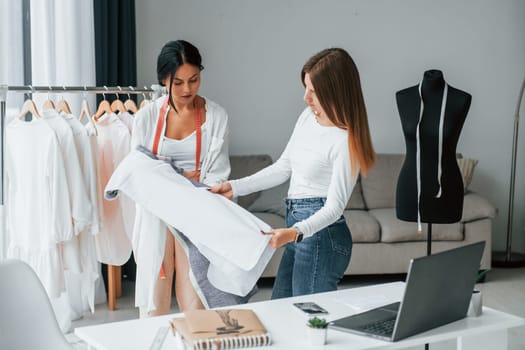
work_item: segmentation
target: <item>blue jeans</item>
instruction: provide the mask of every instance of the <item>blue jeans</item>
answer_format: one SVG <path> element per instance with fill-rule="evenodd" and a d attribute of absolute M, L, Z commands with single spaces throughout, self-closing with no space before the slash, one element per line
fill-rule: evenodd
<path fill-rule="evenodd" d="M 343 276 L 350 261 L 352 248 L 352 239 L 350 231 L 342 215 L 337 221 L 317 232 L 299 243 L 290 243 L 286 245 L 279 267 L 272 293 L 272 299 L 303 295 L 336 290 L 338 283 Z M 307 198 L 303 199 L 286 199 L 286 224 L 289 228 L 299 221 L 305 220 L 324 206 L 326 198 Z"/>

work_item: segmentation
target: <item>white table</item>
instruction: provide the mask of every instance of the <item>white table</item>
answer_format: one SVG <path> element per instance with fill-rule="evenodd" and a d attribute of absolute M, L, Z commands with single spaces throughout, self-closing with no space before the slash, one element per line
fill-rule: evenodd
<path fill-rule="evenodd" d="M 291 305 L 295 301 L 314 301 L 329 311 L 330 315 L 326 320 L 333 320 L 359 312 L 365 309 L 400 300 L 405 286 L 404 282 L 396 282 L 365 287 L 341 290 L 327 293 L 246 304 L 237 307 L 253 309 L 273 337 L 273 345 L 265 349 L 315 349 L 320 350 L 318 346 L 310 346 L 306 334 L 306 318 Z M 525 324 L 525 319 L 485 307 L 480 317 L 466 318 L 438 328 L 393 343 L 329 329 L 327 344 L 321 349 L 346 349 L 350 350 L 371 349 L 424 349 L 422 344 L 431 343 L 430 350 L 454 349 L 469 350 L 492 349 L 507 350 L 507 329 Z M 110 323 L 93 326 L 75 328 L 75 334 L 89 345 L 90 349 L 105 350 L 143 350 L 149 348 L 159 328 L 168 326 L 168 320 L 175 315 L 166 315 L 157 317 Z M 170 331 L 162 349 L 181 350 L 180 344 L 176 342 Z"/>

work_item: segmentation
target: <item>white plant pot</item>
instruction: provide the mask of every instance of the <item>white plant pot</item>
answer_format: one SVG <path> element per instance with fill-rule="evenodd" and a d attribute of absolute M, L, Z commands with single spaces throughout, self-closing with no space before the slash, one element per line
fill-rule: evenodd
<path fill-rule="evenodd" d="M 308 331 L 308 337 L 312 345 L 324 345 L 326 344 L 327 332 L 327 328 L 317 328 L 307 327 Z"/>
<path fill-rule="evenodd" d="M 477 317 L 481 315 L 482 313 L 482 295 L 481 291 L 477 290 L 473 290 L 472 296 L 470 301 L 469 308 L 467 314 L 467 316 L 472 317 Z"/>

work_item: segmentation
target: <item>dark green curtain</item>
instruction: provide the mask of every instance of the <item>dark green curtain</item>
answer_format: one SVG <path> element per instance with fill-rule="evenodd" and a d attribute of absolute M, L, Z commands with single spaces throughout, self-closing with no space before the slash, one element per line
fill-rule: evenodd
<path fill-rule="evenodd" d="M 136 36 L 135 13 L 135 0 L 94 0 L 95 53 L 96 57 L 96 80 L 97 86 L 136 86 L 137 80 L 136 57 Z M 113 95 L 106 97 L 111 101 L 117 96 Z M 128 95 L 119 95 L 122 100 L 127 99 Z M 98 96 L 99 100 L 103 98 Z"/>
<path fill-rule="evenodd" d="M 94 0 L 95 53 L 96 59 L 96 85 L 112 87 L 119 86 L 125 87 L 136 86 L 137 80 L 136 57 L 136 35 L 135 12 L 135 0 Z M 136 268 L 133 256 L 122 268 L 122 276 L 131 280 L 135 280 Z M 107 285 L 107 269 L 104 264 L 102 272 Z M 110 102 L 117 98 L 115 94 L 105 96 Z M 124 100 L 128 99 L 128 94 L 120 94 L 119 99 Z M 104 97 L 99 94 L 97 98 L 98 104 Z M 136 95 L 131 95 L 131 99 L 136 99 Z"/>

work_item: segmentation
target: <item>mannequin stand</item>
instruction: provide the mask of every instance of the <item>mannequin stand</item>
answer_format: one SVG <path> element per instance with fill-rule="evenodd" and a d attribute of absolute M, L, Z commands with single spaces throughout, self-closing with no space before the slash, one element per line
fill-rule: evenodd
<path fill-rule="evenodd" d="M 430 256 L 432 253 L 431 254 L 432 236 L 432 225 L 431 223 L 427 223 L 427 256 Z M 425 345 L 425 350 L 429 350 L 429 345 L 427 342 Z"/>
<path fill-rule="evenodd" d="M 431 255 L 432 235 L 432 225 L 431 223 L 427 223 L 427 256 Z"/>

